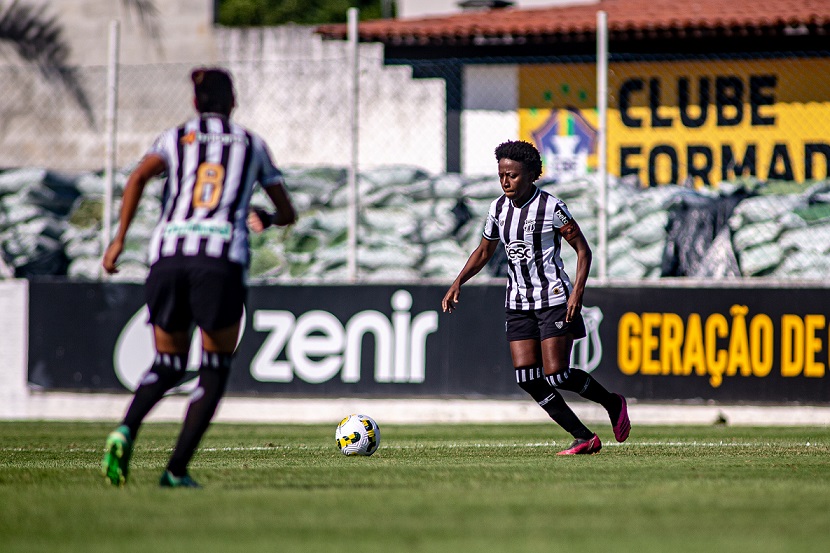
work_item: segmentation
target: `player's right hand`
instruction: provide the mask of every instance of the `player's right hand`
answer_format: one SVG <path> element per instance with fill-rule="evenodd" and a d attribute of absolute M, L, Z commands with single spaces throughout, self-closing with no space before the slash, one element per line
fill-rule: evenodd
<path fill-rule="evenodd" d="M 442 301 L 442 306 L 443 312 L 448 313 L 452 313 L 457 307 L 459 300 L 460 291 L 460 287 L 454 284 L 447 292 L 444 297 Z"/>
<path fill-rule="evenodd" d="M 123 242 L 119 240 L 113 240 L 107 248 L 104 255 L 102 263 L 104 270 L 109 274 L 114 274 L 118 272 L 117 266 L 116 264 L 119 257 L 123 250 Z"/>
<path fill-rule="evenodd" d="M 247 217 L 247 223 L 250 230 L 256 233 L 261 233 L 272 224 L 272 216 L 264 209 L 256 206 L 252 206 Z"/>

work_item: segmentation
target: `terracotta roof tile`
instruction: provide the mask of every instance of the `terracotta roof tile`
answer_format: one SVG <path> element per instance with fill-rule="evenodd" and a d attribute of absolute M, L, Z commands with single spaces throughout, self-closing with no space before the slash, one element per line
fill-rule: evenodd
<path fill-rule="evenodd" d="M 375 20 L 360 23 L 359 34 L 362 41 L 405 42 L 444 40 L 451 37 L 462 38 L 578 34 L 595 34 L 597 12 L 602 9 L 607 13 L 609 30 L 614 31 L 650 31 L 690 29 L 753 29 L 805 25 L 820 27 L 830 25 L 830 0 L 778 0 L 774 2 L 760 0 L 689 0 L 685 2 L 674 0 L 602 0 L 594 4 L 525 9 L 508 8 L 421 19 L 393 20 Z M 343 38 L 346 34 L 346 25 L 326 25 L 318 27 L 317 32 L 328 38 Z"/>

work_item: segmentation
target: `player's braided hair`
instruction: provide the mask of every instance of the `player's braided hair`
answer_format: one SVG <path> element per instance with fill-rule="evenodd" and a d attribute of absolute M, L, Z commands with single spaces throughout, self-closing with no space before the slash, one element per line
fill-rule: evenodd
<path fill-rule="evenodd" d="M 519 140 L 514 142 L 509 140 L 498 145 L 495 150 L 495 156 L 497 160 L 508 159 L 522 163 L 524 168 L 529 172 L 534 183 L 542 174 L 542 163 L 540 153 L 534 145 L 528 142 Z"/>

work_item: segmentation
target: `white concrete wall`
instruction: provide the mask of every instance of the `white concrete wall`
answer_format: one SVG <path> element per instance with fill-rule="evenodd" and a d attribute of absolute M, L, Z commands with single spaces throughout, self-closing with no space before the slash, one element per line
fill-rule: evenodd
<path fill-rule="evenodd" d="M 158 10 L 157 23 L 157 37 L 152 37 L 141 23 L 137 13 L 121 0 L 26 0 L 26 4 L 38 6 L 46 5 L 45 17 L 54 16 L 64 27 L 64 37 L 71 47 L 71 54 L 66 64 L 80 67 L 105 65 L 107 61 L 107 46 L 110 21 L 118 19 L 121 23 L 121 61 L 126 64 L 166 63 L 171 62 L 208 63 L 215 61 L 217 55 L 213 34 L 213 0 L 155 0 L 154 4 Z M 15 58 L 3 60 L 9 62 Z"/>
<path fill-rule="evenodd" d="M 217 29 L 217 37 L 222 63 L 231 69 L 235 77 L 239 98 L 236 120 L 262 134 L 271 146 L 279 163 L 292 166 L 336 165 L 347 166 L 350 160 L 350 72 L 348 46 L 345 41 L 324 41 L 313 32 L 313 27 L 283 26 L 263 29 Z M 409 66 L 384 66 L 382 44 L 361 44 L 359 48 L 359 94 L 358 117 L 359 131 L 358 162 L 362 169 L 394 164 L 413 165 L 431 172 L 443 172 L 445 168 L 445 84 L 439 79 L 414 79 Z"/>
<path fill-rule="evenodd" d="M 469 65 L 464 67 L 462 129 L 462 172 L 469 175 L 486 174 L 495 174 L 497 168 L 493 150 L 500 142 L 517 139 L 519 130 L 518 103 L 518 65 Z"/>
<path fill-rule="evenodd" d="M 198 64 L 222 64 L 234 72 L 239 99 L 235 119 L 265 137 L 282 166 L 348 165 L 350 159 L 349 78 L 347 42 L 320 40 L 311 27 L 293 26 L 259 29 L 229 29 L 212 27 L 212 0 L 186 0 L 158 1 L 158 37 L 153 38 L 123 2 L 107 0 L 32 1 L 49 4 L 46 13 L 58 17 L 73 51 L 69 59 L 88 107 L 85 111 L 64 86 L 46 78 L 36 68 L 22 66 L 13 55 L 0 57 L 0 156 L 0 167 L 38 166 L 68 172 L 99 170 L 104 166 L 107 44 L 109 23 L 114 18 L 122 21 L 120 55 L 116 165 L 127 168 L 138 161 L 161 129 L 178 124 L 193 114 L 188 70 Z M 409 66 L 383 66 L 383 47 L 379 44 L 360 44 L 359 163 L 362 169 L 395 164 L 416 166 L 435 174 L 446 170 L 446 137 L 445 82 L 439 79 L 413 79 Z M 517 90 L 516 67 L 469 67 L 465 72 L 465 112 L 462 116 L 462 172 L 470 174 L 492 173 L 492 150 L 496 143 L 517 136 L 518 123 L 512 91 Z"/>
<path fill-rule="evenodd" d="M 141 24 L 137 13 L 120 0 L 27 0 L 26 4 L 45 6 L 44 17 L 54 17 L 63 27 L 62 36 L 71 49 L 66 64 L 73 69 L 80 97 L 53 76 L 47 77 L 36 68 L 25 64 L 7 45 L 0 56 L 0 95 L 4 100 L 0 105 L 0 167 L 38 166 L 70 172 L 101 169 L 104 165 L 106 88 L 110 22 L 120 20 L 119 124 L 117 160 L 122 165 L 134 164 L 164 124 L 175 124 L 192 112 L 187 71 L 191 66 L 216 63 L 217 57 L 213 24 L 213 0 L 157 0 L 156 36 Z"/>
<path fill-rule="evenodd" d="M 348 165 L 350 159 L 349 74 L 347 42 L 322 40 L 311 27 L 287 26 L 264 29 L 213 29 L 211 41 L 202 42 L 203 57 L 183 48 L 180 57 L 166 56 L 171 63 L 157 63 L 152 40 L 145 38 L 146 58 L 141 62 L 123 55 L 118 77 L 119 85 L 116 165 L 125 168 L 137 162 L 161 130 L 194 115 L 189 70 L 198 62 L 228 66 L 235 76 L 239 106 L 233 118 L 265 137 L 282 166 Z M 0 66 L 0 150 L 0 167 L 38 166 L 68 172 L 99 170 L 104 166 L 105 140 L 106 72 L 103 66 L 79 65 L 75 73 L 90 109 L 86 113 L 64 86 L 48 80 L 35 68 Z M 445 171 L 445 86 L 443 80 L 413 79 L 409 66 L 384 66 L 381 44 L 360 44 L 359 161 L 362 168 L 396 164 L 412 165 L 436 173 Z M 97 40 L 97 52 L 106 51 L 106 37 L 89 35 L 90 44 Z M 90 63 L 92 57 L 77 62 Z"/>
<path fill-rule="evenodd" d="M 349 81 L 347 44 L 343 41 L 322 41 L 310 27 L 292 26 L 258 29 L 228 29 L 212 27 L 213 0 L 182 0 L 158 1 L 158 37 L 152 37 L 123 2 L 112 0 L 30 0 L 48 6 L 47 13 L 56 15 L 73 50 L 69 59 L 89 108 L 86 112 L 65 87 L 44 77 L 36 68 L 23 68 L 13 54 L 0 58 L 0 167 L 38 166 L 69 172 L 99 170 L 104 166 L 105 140 L 104 130 L 108 28 L 112 19 L 122 20 L 116 165 L 126 168 L 137 162 L 161 129 L 178 124 L 193 114 L 188 70 L 198 64 L 220 64 L 229 67 L 235 75 L 239 99 L 235 119 L 266 137 L 279 163 L 286 166 L 348 165 L 350 158 Z M 364 168 L 396 164 L 413 165 L 436 174 L 446 170 L 446 134 L 445 85 L 442 79 L 413 79 L 408 66 L 384 66 L 381 44 L 360 44 L 359 165 Z M 461 121 L 461 171 L 466 174 L 487 174 L 493 171 L 492 149 L 500 142 L 518 137 L 518 74 L 516 66 L 467 66 L 464 71 L 464 109 Z M 401 0 L 398 5 L 401 17 L 460 11 L 454 0 Z M 520 0 L 515 4 L 522 9 L 562 3 L 549 0 Z"/>
<path fill-rule="evenodd" d="M 19 413 L 27 395 L 26 383 L 27 379 L 28 310 L 28 282 L 24 280 L 0 280 L 0 419 Z"/>
<path fill-rule="evenodd" d="M 497 172 L 497 163 L 494 155 L 494 151 L 497 145 L 508 140 L 514 140 L 518 138 L 519 121 L 518 115 L 515 111 L 511 112 L 492 110 L 465 110 L 462 114 L 462 173 L 466 175 L 490 175 L 495 176 Z"/>

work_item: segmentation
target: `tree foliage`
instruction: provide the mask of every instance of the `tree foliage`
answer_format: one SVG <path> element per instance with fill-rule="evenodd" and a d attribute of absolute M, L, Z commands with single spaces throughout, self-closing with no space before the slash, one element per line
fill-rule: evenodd
<path fill-rule="evenodd" d="M 0 0 L 0 45 L 6 44 L 25 62 L 38 68 L 47 80 L 61 83 L 67 90 L 85 113 L 90 123 L 94 125 L 94 116 L 91 106 L 75 69 L 67 64 L 71 49 L 64 35 L 64 27 L 57 17 L 48 13 L 48 4 L 38 4 L 17 0 L 7 2 Z M 123 5 L 130 10 L 135 10 L 139 17 L 140 23 L 151 36 L 157 36 L 158 10 L 153 0 L 122 0 Z"/>
<path fill-rule="evenodd" d="M 63 68 L 70 49 L 63 35 L 63 27 L 54 16 L 46 15 L 46 5 L 37 6 L 26 4 L 16 0 L 10 3 L 0 2 L 0 40 L 10 45 L 22 59 L 34 64 L 45 71 Z"/>
<path fill-rule="evenodd" d="M 153 0 L 122 0 L 122 4 L 126 7 L 128 11 L 133 10 L 137 13 L 140 24 L 151 37 L 157 38 L 159 33 L 159 11 Z"/>
<path fill-rule="evenodd" d="M 342 23 L 346 22 L 348 8 L 353 7 L 359 8 L 360 20 L 378 19 L 383 16 L 382 9 L 385 0 L 219 0 L 217 18 L 219 24 L 229 26 L 268 26 L 292 23 L 307 25 L 330 23 Z"/>
<path fill-rule="evenodd" d="M 47 14 L 47 5 L 37 6 L 15 0 L 9 3 L 0 1 L 0 42 L 9 45 L 23 61 L 38 68 L 46 79 L 61 83 L 68 91 L 84 112 L 91 124 L 94 120 L 94 116 L 88 99 L 75 71 L 67 65 L 70 48 L 65 38 L 63 27 L 56 17 Z"/>

